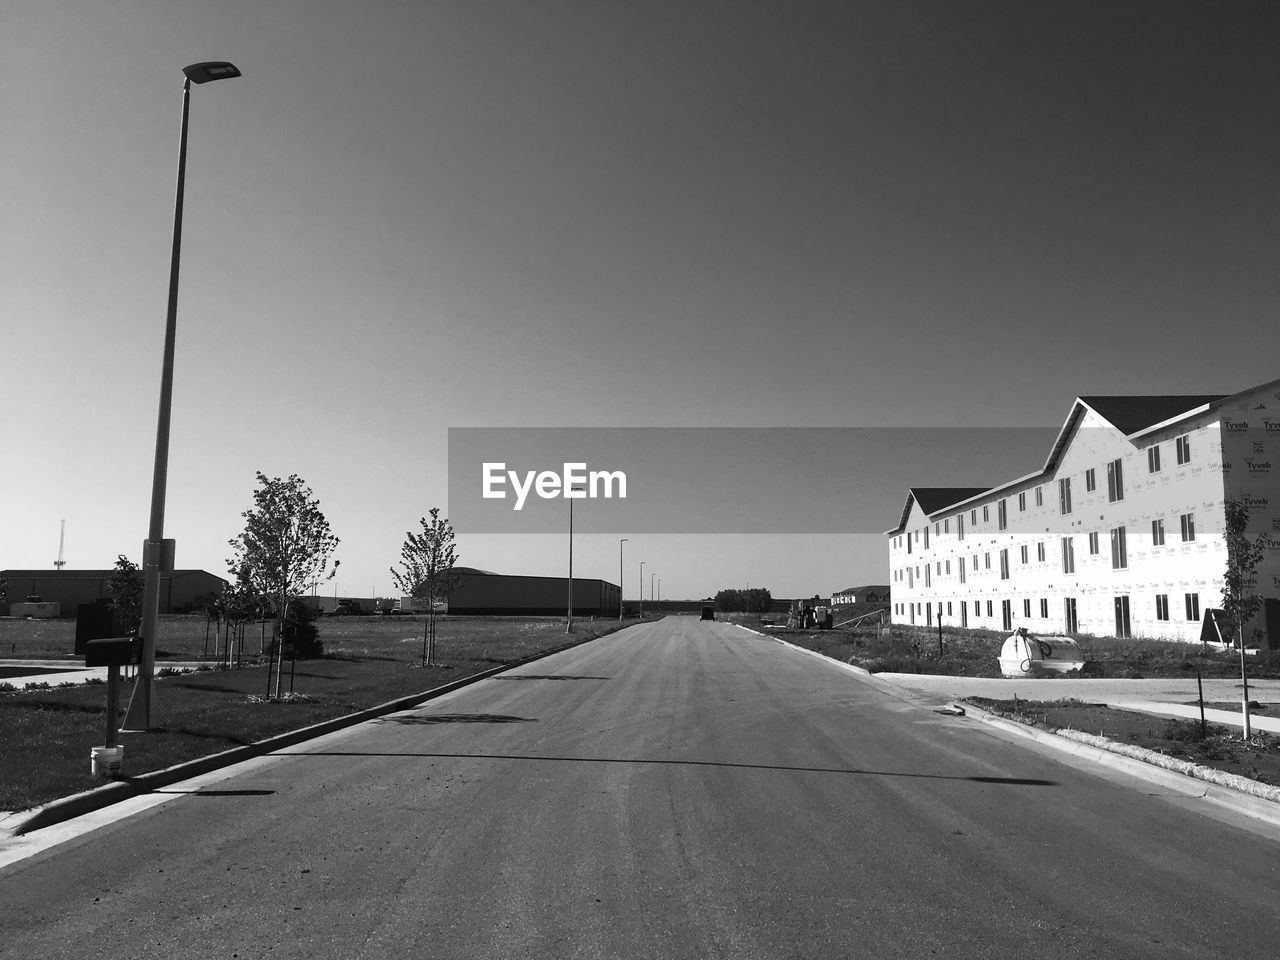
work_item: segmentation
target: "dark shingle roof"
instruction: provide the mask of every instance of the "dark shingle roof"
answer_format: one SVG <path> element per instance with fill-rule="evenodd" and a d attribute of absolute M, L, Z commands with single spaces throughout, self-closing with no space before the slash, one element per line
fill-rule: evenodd
<path fill-rule="evenodd" d="M 1078 398 L 1127 436 L 1205 405 L 1223 399 L 1225 395 L 1123 396 L 1087 396 Z"/>
<path fill-rule="evenodd" d="M 928 515 L 986 492 L 990 487 L 955 487 L 933 488 L 911 487 L 910 492 L 923 512 Z"/>

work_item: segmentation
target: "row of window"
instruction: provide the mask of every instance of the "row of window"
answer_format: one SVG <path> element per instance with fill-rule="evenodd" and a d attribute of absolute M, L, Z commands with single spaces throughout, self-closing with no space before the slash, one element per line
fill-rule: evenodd
<path fill-rule="evenodd" d="M 970 616 L 981 618 L 984 602 L 987 619 L 994 616 L 993 600 L 954 601 L 962 618 Z M 1184 620 L 1191 622 L 1200 622 L 1200 601 L 1198 593 L 1184 593 Z M 924 615 L 927 609 L 932 616 L 933 605 L 920 602 L 894 603 L 895 615 L 913 614 L 918 617 Z M 1154 594 L 1155 616 L 1156 621 L 1170 621 L 1169 594 Z M 1049 600 L 1041 597 L 1038 601 L 1039 617 L 1046 620 L 1049 616 Z M 1032 616 L 1032 598 L 1023 598 L 1023 616 L 1029 620 Z M 953 617 L 953 601 L 945 601 L 945 616 Z M 1074 613 L 1074 598 L 1066 598 L 1065 602 Z M 942 617 L 943 601 L 937 601 L 937 614 Z M 1011 601 L 1001 601 L 1005 605 Z"/>
<path fill-rule="evenodd" d="M 1123 462 L 1118 458 L 1106 463 L 1108 499 L 1112 503 L 1124 500 Z M 1062 516 L 1073 513 L 1071 477 L 1058 479 L 1059 511 Z M 1176 459 L 1179 466 L 1191 461 L 1190 434 L 1175 438 Z M 1148 462 L 1149 474 L 1161 471 L 1160 445 L 1157 443 L 1148 448 Z M 1002 531 L 1007 528 L 1008 520 L 1007 498 L 1001 498 L 997 503 L 997 528 Z M 983 522 L 990 522 L 989 504 L 969 511 L 970 525 L 976 527 L 978 510 L 981 509 Z M 1096 490 L 1096 468 L 1088 468 L 1084 474 L 1086 493 Z M 935 534 L 950 533 L 950 517 L 933 523 Z M 958 539 L 965 539 L 964 513 L 955 516 Z M 1027 491 L 1017 494 L 1019 513 L 1027 510 Z M 1041 485 L 1033 489 L 1035 504 L 1038 508 L 1043 505 L 1043 493 Z M 921 529 L 922 548 L 927 549 L 929 545 L 929 524 Z M 905 533 L 907 553 L 911 553 L 913 548 L 913 532 Z M 902 536 L 895 538 L 894 547 L 902 547 Z"/>
<path fill-rule="evenodd" d="M 1110 530 L 1112 569 L 1127 569 L 1127 528 L 1123 525 Z M 1075 572 L 1074 536 L 1061 539 L 1062 572 L 1069 575 Z M 1196 538 L 1194 512 L 1180 515 L 1181 542 L 1193 542 Z M 1165 546 L 1164 519 L 1152 520 L 1152 547 Z M 910 587 L 921 570 L 917 565 L 894 571 L 894 580 L 900 582 L 905 572 Z M 1000 580 L 1010 579 L 1008 548 L 999 550 Z M 1100 551 L 1099 532 L 1092 532 L 1088 534 L 1089 555 L 1097 555 Z M 951 574 L 951 559 L 935 561 L 937 575 L 942 575 L 944 566 L 947 575 Z M 1036 545 L 1038 562 L 1046 562 L 1046 542 L 1040 540 Z M 1029 564 L 1029 545 L 1020 545 L 1021 563 Z M 966 566 L 962 558 L 958 564 L 960 583 L 966 583 Z M 924 586 L 931 586 L 930 563 L 924 563 Z M 984 555 L 985 569 L 991 569 L 991 554 L 987 551 Z M 979 569 L 977 553 L 971 555 L 973 571 Z"/>

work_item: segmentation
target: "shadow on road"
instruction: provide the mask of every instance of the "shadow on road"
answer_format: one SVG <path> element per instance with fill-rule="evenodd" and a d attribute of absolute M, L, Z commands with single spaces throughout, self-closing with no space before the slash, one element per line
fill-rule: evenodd
<path fill-rule="evenodd" d="M 582 675 L 500 675 L 490 679 L 499 680 L 551 680 L 555 681 L 568 680 L 609 680 L 609 677 Z"/>
<path fill-rule="evenodd" d="M 154 794 L 167 794 L 193 796 L 210 796 L 215 797 L 238 796 L 270 796 L 276 794 L 275 790 L 256 790 L 252 789 L 236 790 L 181 790 L 155 789 L 147 792 Z"/>
<path fill-rule="evenodd" d="M 534 719 L 508 715 L 486 714 L 441 714 L 439 715 L 398 715 L 375 719 L 373 723 L 394 723 L 407 725 L 420 724 L 474 723 L 519 723 L 538 722 Z"/>
<path fill-rule="evenodd" d="M 1056 781 L 1033 778 L 999 777 L 974 775 L 966 776 L 858 769 L 810 767 L 696 760 L 604 758 L 468 753 L 369 752 L 363 751 L 282 751 L 273 751 L 272 756 L 325 757 L 394 757 L 440 759 L 481 759 L 612 764 L 699 766 L 754 770 L 893 777 L 961 781 L 986 784 L 1018 786 L 1057 786 Z M 408 722 L 430 722 L 433 718 L 403 718 Z"/>

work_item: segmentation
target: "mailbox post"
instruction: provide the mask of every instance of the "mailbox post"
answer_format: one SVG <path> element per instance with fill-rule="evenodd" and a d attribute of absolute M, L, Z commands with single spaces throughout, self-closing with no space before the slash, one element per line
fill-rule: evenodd
<path fill-rule="evenodd" d="M 88 641 L 85 646 L 86 667 L 104 666 L 108 667 L 105 747 L 94 747 L 91 752 L 91 772 L 96 776 L 110 778 L 120 773 L 123 756 L 123 747 L 118 745 L 120 667 L 139 663 L 141 655 L 141 640 L 135 637 L 103 638 Z"/>

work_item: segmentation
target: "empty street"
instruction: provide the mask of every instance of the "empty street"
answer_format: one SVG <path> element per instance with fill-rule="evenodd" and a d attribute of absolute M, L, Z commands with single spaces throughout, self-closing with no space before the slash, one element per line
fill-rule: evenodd
<path fill-rule="evenodd" d="M 896 697 L 838 667 L 736 627 L 678 617 L 638 626 L 472 685 L 411 711 L 366 723 L 183 787 L 131 803 L 136 811 L 85 833 L 65 824 L 66 840 L 0 869 L 0 955 L 30 958 L 132 957 L 551 958 L 1089 957 L 1258 957 L 1272 955 L 1279 930 L 1280 850 L 1271 827 L 1242 828 L 1162 789 L 1062 762 L 1042 748 L 1029 748 L 968 717 L 949 717 Z"/>

